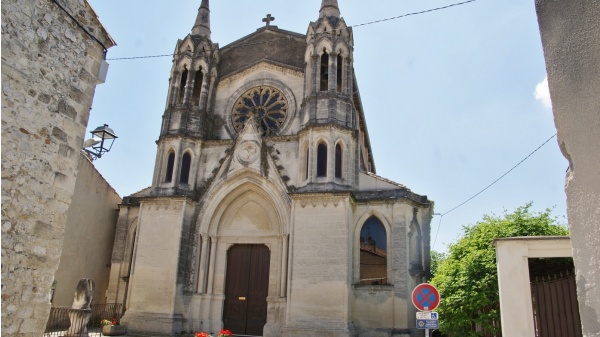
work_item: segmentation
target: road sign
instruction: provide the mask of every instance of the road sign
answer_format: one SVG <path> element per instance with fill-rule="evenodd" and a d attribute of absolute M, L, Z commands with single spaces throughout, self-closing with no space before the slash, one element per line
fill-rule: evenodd
<path fill-rule="evenodd" d="M 417 319 L 416 322 L 416 327 L 419 329 L 438 329 L 439 327 L 439 320 L 425 320 Z"/>
<path fill-rule="evenodd" d="M 433 310 L 439 305 L 440 300 L 440 296 L 438 291 L 432 284 L 422 283 L 415 287 L 412 293 L 412 301 L 414 306 L 420 311 Z"/>
<path fill-rule="evenodd" d="M 425 320 L 435 320 L 439 319 L 438 312 L 426 311 L 424 312 L 416 312 L 416 319 Z"/>

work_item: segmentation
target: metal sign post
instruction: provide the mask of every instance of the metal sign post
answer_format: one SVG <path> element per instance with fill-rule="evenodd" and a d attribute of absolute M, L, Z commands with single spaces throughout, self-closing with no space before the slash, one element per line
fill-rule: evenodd
<path fill-rule="evenodd" d="M 430 337 L 429 333 L 429 329 L 427 327 L 425 330 L 425 337 Z M 428 311 L 429 307 L 427 306 L 424 307 L 424 312 L 429 313 L 429 309 Z"/>
<path fill-rule="evenodd" d="M 411 298 L 416 309 L 420 310 L 416 315 L 416 328 L 425 330 L 425 337 L 430 337 L 429 330 L 439 328 L 439 317 L 437 312 L 429 311 L 435 309 L 439 305 L 440 297 L 438 290 L 433 285 L 425 283 L 423 283 L 414 288 Z"/>

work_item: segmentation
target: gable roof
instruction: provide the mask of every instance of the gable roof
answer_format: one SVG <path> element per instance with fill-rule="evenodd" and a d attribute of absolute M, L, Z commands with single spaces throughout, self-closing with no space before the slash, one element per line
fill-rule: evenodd
<path fill-rule="evenodd" d="M 305 39 L 305 35 L 279 29 L 275 26 L 266 26 L 249 35 L 248 35 L 225 46 L 219 50 L 220 58 L 218 72 L 221 79 L 241 69 L 246 68 L 258 62 L 266 60 L 274 62 L 278 64 L 304 71 L 305 64 L 304 57 L 307 45 Z"/>

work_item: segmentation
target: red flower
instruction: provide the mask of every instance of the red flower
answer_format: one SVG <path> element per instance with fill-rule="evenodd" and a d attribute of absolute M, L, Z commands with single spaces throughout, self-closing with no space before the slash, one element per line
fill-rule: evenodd
<path fill-rule="evenodd" d="M 219 337 L 230 337 L 234 334 L 231 331 L 227 330 L 221 330 L 218 336 Z"/>
<path fill-rule="evenodd" d="M 196 334 L 195 332 L 195 337 L 208 337 L 208 334 L 204 332 L 197 332 Z"/>
<path fill-rule="evenodd" d="M 117 325 L 117 319 L 115 318 L 113 318 L 111 322 L 113 326 L 114 325 Z"/>

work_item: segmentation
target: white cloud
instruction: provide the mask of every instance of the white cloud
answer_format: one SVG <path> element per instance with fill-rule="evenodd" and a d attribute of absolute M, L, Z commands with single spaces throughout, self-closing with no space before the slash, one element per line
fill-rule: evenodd
<path fill-rule="evenodd" d="M 541 82 L 537 84 L 535 89 L 534 94 L 535 99 L 541 102 L 544 106 L 548 108 L 552 108 L 552 104 L 550 96 L 548 84 L 548 80 L 547 75 Z"/>

